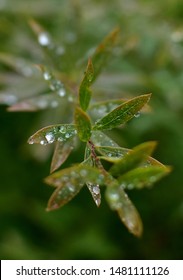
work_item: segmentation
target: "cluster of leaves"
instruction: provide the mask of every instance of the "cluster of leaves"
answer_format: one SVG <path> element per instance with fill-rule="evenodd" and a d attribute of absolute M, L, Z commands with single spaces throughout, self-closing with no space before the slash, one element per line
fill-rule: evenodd
<path fill-rule="evenodd" d="M 168 173 L 170 169 L 151 157 L 151 155 L 156 145 L 156 142 L 147 142 L 139 145 L 131 150 L 121 147 L 103 132 L 125 124 L 134 117 L 138 116 L 140 112 L 150 99 L 151 94 L 141 95 L 131 99 L 127 100 L 122 99 L 116 100 L 111 99 L 106 101 L 91 103 L 92 92 L 91 87 L 94 82 L 99 75 L 109 56 L 114 48 L 120 30 L 117 28 L 108 35 L 97 48 L 93 55 L 88 61 L 85 73 L 76 95 L 71 93 L 67 98 L 68 102 L 72 101 L 74 112 L 73 122 L 68 124 L 63 123 L 44 127 L 29 138 L 28 143 L 33 144 L 35 143 L 44 145 L 56 143 L 51 165 L 51 174 L 45 180 L 46 183 L 56 188 L 49 200 L 47 210 L 54 210 L 64 205 L 79 193 L 83 186 L 87 186 L 97 206 L 101 204 L 101 187 L 106 186 L 106 198 L 112 210 L 117 211 L 122 221 L 131 233 L 137 236 L 142 235 L 142 224 L 140 216 L 137 210 L 127 195 L 126 190 L 135 189 L 140 189 L 146 186 L 149 187 Z M 73 149 L 77 146 L 78 139 L 85 144 L 85 152 L 83 162 L 67 168 L 56 171 L 66 160 Z M 51 90 L 53 90 L 55 95 L 62 97 L 66 95 L 66 92 L 63 83 L 44 67 L 40 66 L 44 79 L 48 81 Z M 40 43 L 49 50 L 49 40 L 47 34 L 46 35 L 36 22 L 32 22 L 33 27 L 40 39 Z M 104 167 L 103 161 L 112 164 L 108 171 Z M 30 108 L 30 102 L 26 103 L 22 105 Z M 21 104 L 15 104 L 16 108 L 23 108 Z M 99 113 L 100 117 L 96 120 L 95 112 Z"/>

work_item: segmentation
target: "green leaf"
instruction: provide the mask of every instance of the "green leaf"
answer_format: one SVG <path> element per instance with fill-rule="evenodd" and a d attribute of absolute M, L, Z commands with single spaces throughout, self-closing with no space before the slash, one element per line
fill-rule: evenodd
<path fill-rule="evenodd" d="M 97 102 L 89 106 L 89 115 L 91 116 L 92 120 L 96 121 L 101 118 L 102 118 L 116 108 L 120 105 L 121 105 L 128 100 L 126 99 L 117 99 L 113 100 L 110 100 Z M 146 113 L 151 111 L 149 105 L 145 104 L 141 111 L 142 113 Z"/>
<path fill-rule="evenodd" d="M 150 156 L 154 150 L 156 146 L 156 142 L 151 141 L 149 142 L 143 143 L 137 146 L 132 150 L 127 153 L 111 167 L 109 172 L 114 176 L 118 176 L 134 168 L 138 165 L 146 160 L 147 160 L 148 156 Z"/>
<path fill-rule="evenodd" d="M 104 155 L 99 159 L 103 159 L 110 162 L 115 163 L 113 162 L 118 162 L 119 160 L 119 158 L 121 158 L 128 153 L 129 153 L 129 149 L 124 148 L 120 147 L 103 146 L 95 146 L 96 150 L 102 155 Z"/>
<path fill-rule="evenodd" d="M 118 147 L 118 144 L 105 134 L 103 132 L 99 131 L 92 131 L 91 140 L 96 146 L 107 146 Z"/>
<path fill-rule="evenodd" d="M 139 167 L 128 172 L 118 178 L 118 180 L 122 187 L 125 188 L 131 189 L 135 188 L 140 189 L 146 186 L 148 187 L 150 186 L 159 180 L 163 177 L 167 175 L 171 170 L 171 169 L 172 168 L 161 165 L 163 166 L 155 166 Z"/>
<path fill-rule="evenodd" d="M 125 123 L 134 117 L 142 108 L 145 104 L 149 101 L 151 94 L 145 94 L 147 95 L 142 95 L 134 98 L 122 104 L 108 114 L 98 121 L 96 123 L 93 128 L 95 130 L 108 130 L 116 127 L 120 125 Z"/>
<path fill-rule="evenodd" d="M 52 108 L 54 109 L 60 105 L 62 101 L 62 105 L 63 103 L 63 99 L 61 99 L 59 95 L 55 93 L 47 92 L 49 93 L 47 93 L 37 96 L 25 99 L 25 100 L 18 102 L 9 107 L 8 106 L 8 111 L 14 112 L 19 111 L 28 112 L 32 112 L 40 110 L 44 110 L 48 108 Z"/>
<path fill-rule="evenodd" d="M 97 48 L 93 56 L 92 55 L 92 59 L 94 67 L 94 74 L 93 81 L 97 78 L 107 62 L 108 59 L 114 48 L 116 44 L 117 38 L 121 29 L 117 28 L 112 31 L 112 32 L 108 34 Z"/>
<path fill-rule="evenodd" d="M 87 166 L 81 164 L 70 168 L 60 170 L 60 171 L 56 172 L 49 176 L 45 179 L 45 182 L 50 185 L 56 187 L 56 189 L 53 193 L 49 200 L 47 210 L 55 210 L 69 202 L 74 196 L 76 196 L 81 189 L 87 180 L 93 183 L 98 185 L 100 184 L 104 184 L 104 177 L 99 171 L 99 170 L 93 167 Z"/>
<path fill-rule="evenodd" d="M 12 68 L 19 73 L 26 77 L 38 76 L 38 73 L 37 69 L 34 64 L 26 60 L 21 57 L 17 57 L 12 55 L 13 54 L 3 53 L 1 51 L 0 56 L 0 61 L 8 66 Z"/>
<path fill-rule="evenodd" d="M 78 133 L 78 135 L 81 141 L 86 142 L 90 139 L 91 133 L 91 124 L 90 120 L 88 116 L 83 110 L 78 107 L 75 110 L 75 122 Z"/>
<path fill-rule="evenodd" d="M 114 183 L 114 184 L 107 187 L 106 192 L 106 198 L 112 210 L 113 210 L 117 211 L 119 215 L 121 220 L 130 232 L 135 235 L 139 237 L 142 235 L 143 228 L 141 219 L 139 214 L 137 210 L 121 186 L 116 183 Z"/>
<path fill-rule="evenodd" d="M 54 152 L 52 159 L 50 171 L 51 173 L 58 169 L 67 159 L 74 147 L 74 138 L 72 138 L 65 142 L 61 142 L 57 141 Z"/>
<path fill-rule="evenodd" d="M 118 99 L 116 100 L 110 100 L 99 102 L 92 104 L 89 108 L 89 113 L 93 120 L 95 121 L 103 117 L 110 112 L 116 108 L 124 102 L 127 100 L 122 99 Z"/>
<path fill-rule="evenodd" d="M 39 144 L 44 145 L 50 144 L 56 141 L 63 142 L 67 141 L 73 137 L 77 134 L 76 126 L 73 124 L 59 124 L 57 125 L 53 125 L 45 127 L 39 130 L 28 139 L 28 143 L 31 144 L 35 144 L 35 143 Z"/>
<path fill-rule="evenodd" d="M 81 83 L 79 90 L 79 100 L 81 108 L 85 111 L 86 111 L 89 105 L 91 97 L 91 90 L 89 88 L 91 84 L 93 79 L 94 73 L 93 65 L 91 59 L 89 59 L 88 62 L 87 68 L 85 74 L 85 75 Z"/>
<path fill-rule="evenodd" d="M 86 182 L 86 184 L 89 190 L 96 205 L 99 207 L 101 203 L 101 197 L 100 186 L 98 184 L 94 184 L 91 182 Z M 84 165 L 92 166 L 92 167 L 96 166 L 96 165 L 92 156 L 91 155 L 91 150 L 88 145 L 86 145 L 85 152 L 85 156 L 83 164 Z"/>

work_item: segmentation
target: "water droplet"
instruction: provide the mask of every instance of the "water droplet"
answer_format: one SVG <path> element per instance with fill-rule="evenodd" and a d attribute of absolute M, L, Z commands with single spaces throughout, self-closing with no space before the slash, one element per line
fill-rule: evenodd
<path fill-rule="evenodd" d="M 47 46 L 50 45 L 51 42 L 50 39 L 49 35 L 45 32 L 43 32 L 39 34 L 38 39 L 39 44 L 43 46 Z"/>
<path fill-rule="evenodd" d="M 124 183 L 123 182 L 120 186 L 120 188 L 124 190 L 126 188 L 126 184 Z"/>
<path fill-rule="evenodd" d="M 41 140 L 40 143 L 42 145 L 47 145 L 47 142 L 45 140 Z"/>
<path fill-rule="evenodd" d="M 66 94 L 66 92 L 64 88 L 60 88 L 57 93 L 60 97 L 64 97 Z"/>
<path fill-rule="evenodd" d="M 45 137 L 48 143 L 50 144 L 54 142 L 55 140 L 55 136 L 50 132 L 46 134 Z"/>
<path fill-rule="evenodd" d="M 67 139 L 71 137 L 72 136 L 68 133 L 66 133 L 65 135 L 65 139 L 66 137 Z"/>
<path fill-rule="evenodd" d="M 74 102 L 72 101 L 74 100 L 72 96 L 70 95 L 68 98 L 69 103 L 70 102 Z"/>
<path fill-rule="evenodd" d="M 136 118 L 138 118 L 140 116 L 140 112 L 138 112 L 133 116 Z"/>
<path fill-rule="evenodd" d="M 65 134 L 66 132 L 67 131 L 65 126 L 61 126 L 59 130 L 61 133 Z"/>
<path fill-rule="evenodd" d="M 127 186 L 129 190 L 134 188 L 134 186 L 131 182 L 130 184 L 127 185 L 129 186 Z"/>
<path fill-rule="evenodd" d="M 59 142 L 63 142 L 65 140 L 61 137 L 57 137 L 59 138 L 57 139 Z"/>
<path fill-rule="evenodd" d="M 154 183 L 156 180 L 156 176 L 151 176 L 149 179 L 151 183 Z"/>
<path fill-rule="evenodd" d="M 53 109 L 54 108 L 58 107 L 59 103 L 57 102 L 59 101 L 53 100 L 50 105 Z"/>
<path fill-rule="evenodd" d="M 107 109 L 106 106 L 102 105 L 104 106 L 100 106 L 98 110 L 98 114 L 103 115 L 105 114 Z"/>
<path fill-rule="evenodd" d="M 53 91 L 58 90 L 60 90 L 61 86 L 62 88 L 62 83 L 61 82 L 57 80 L 53 80 L 50 85 L 50 89 Z"/>
<path fill-rule="evenodd" d="M 82 169 L 80 172 L 80 174 L 83 178 L 84 177 L 87 175 L 87 170 L 86 169 Z"/>
<path fill-rule="evenodd" d="M 93 192 L 96 194 L 99 194 L 100 192 L 100 190 L 99 185 L 95 185 L 93 188 Z"/>
<path fill-rule="evenodd" d="M 68 176 L 64 175 L 62 178 L 63 183 L 64 182 L 68 182 L 69 178 Z"/>
<path fill-rule="evenodd" d="M 28 143 L 32 145 L 33 143 L 34 145 L 34 141 L 31 137 L 28 141 Z"/>
<path fill-rule="evenodd" d="M 75 186 L 73 185 L 69 185 L 68 188 L 70 192 L 75 192 Z"/>
<path fill-rule="evenodd" d="M 41 109 L 45 109 L 48 105 L 48 104 L 47 100 L 41 99 L 37 101 L 37 106 Z"/>
<path fill-rule="evenodd" d="M 45 72 L 44 71 L 43 76 L 45 80 L 50 80 L 52 77 L 51 73 L 47 72 Z"/>
<path fill-rule="evenodd" d="M 60 56 L 64 54 L 65 52 L 65 48 L 62 46 L 60 46 L 56 48 L 56 54 Z"/>
<path fill-rule="evenodd" d="M 112 201 L 118 201 L 119 197 L 119 195 L 115 192 L 110 192 L 109 196 Z"/>

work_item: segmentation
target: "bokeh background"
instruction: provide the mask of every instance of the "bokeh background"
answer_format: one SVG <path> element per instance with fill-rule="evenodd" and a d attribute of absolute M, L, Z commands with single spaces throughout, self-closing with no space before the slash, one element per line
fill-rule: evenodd
<path fill-rule="evenodd" d="M 148 1 L 144 0 L 102 0 L 71 0 L 0 0 L 0 100 L 2 104 L 0 109 L 0 259 L 183 259 L 183 91 L 183 2 L 179 0 Z M 35 112 L 7 112 L 7 105 L 13 103 L 17 97 L 21 100 L 22 98 L 46 91 L 47 84 L 38 77 L 14 62 L 13 56 L 28 60 L 33 64 L 51 64 L 39 45 L 35 36 L 28 23 L 30 18 L 34 18 L 47 30 L 54 41 L 60 47 L 57 52 L 60 70 L 68 77 L 77 84 L 81 81 L 87 58 L 107 33 L 117 26 L 121 28 L 120 39 L 107 65 L 93 88 L 95 99 L 132 97 L 140 94 L 152 92 L 151 104 L 151 112 L 129 122 L 126 127 L 109 132 L 120 145 L 130 148 L 144 141 L 157 140 L 159 144 L 154 155 L 158 160 L 173 167 L 172 173 L 158 183 L 153 188 L 139 191 L 131 191 L 129 195 L 139 211 L 144 224 L 144 233 L 140 239 L 133 237 L 121 223 L 116 213 L 110 210 L 104 199 L 99 209 L 95 206 L 87 189 L 83 189 L 75 199 L 61 209 L 49 213 L 45 211 L 47 201 L 53 189 L 43 183 L 43 178 L 49 174 L 52 148 L 28 146 L 27 140 L 30 135 L 44 125 L 62 122 L 69 118 L 61 108 L 52 108 Z M 82 147 L 74 152 L 64 166 L 68 166 L 82 158 Z"/>

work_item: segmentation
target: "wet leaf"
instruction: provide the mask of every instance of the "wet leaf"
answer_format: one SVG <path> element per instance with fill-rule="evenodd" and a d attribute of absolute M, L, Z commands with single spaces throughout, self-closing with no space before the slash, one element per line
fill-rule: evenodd
<path fill-rule="evenodd" d="M 88 141 L 91 135 L 91 124 L 90 120 L 88 116 L 83 110 L 78 107 L 75 110 L 75 122 L 78 133 L 78 135 L 81 141 L 86 142 Z"/>
<path fill-rule="evenodd" d="M 45 145 L 50 144 L 56 141 L 63 142 L 67 141 L 73 137 L 78 133 L 74 124 L 59 124 L 57 125 L 53 125 L 45 127 L 39 130 L 28 139 L 28 143 L 31 144 L 38 144 Z"/>
<path fill-rule="evenodd" d="M 156 146 L 156 142 L 152 141 L 144 143 L 143 143 L 137 146 L 133 149 L 131 150 L 127 153 L 110 168 L 110 172 L 113 176 L 117 176 L 121 175 L 126 172 L 136 167 L 141 163 L 145 161 L 147 161 L 148 156 L 150 156 L 154 150 Z"/>
<path fill-rule="evenodd" d="M 114 162 L 119 161 L 119 158 L 121 158 L 128 153 L 129 153 L 129 149 L 124 148 L 120 147 L 103 146 L 95 146 L 96 150 L 102 155 L 104 156 L 99 158 L 101 158 L 105 160 L 110 162 Z"/>
<path fill-rule="evenodd" d="M 38 74 L 38 70 L 36 69 L 35 65 L 34 65 L 30 62 L 25 59 L 18 57 L 11 55 L 13 54 L 4 53 L 0 53 L 0 61 L 9 66 L 19 73 L 26 77 L 29 77 L 34 76 Z"/>
<path fill-rule="evenodd" d="M 121 220 L 130 232 L 138 237 L 142 235 L 143 228 L 141 219 L 139 214 L 137 210 L 121 186 L 116 183 L 114 183 L 114 184 L 107 187 L 106 192 L 106 198 L 112 210 L 113 210 L 117 211 L 119 215 Z"/>
<path fill-rule="evenodd" d="M 88 62 L 87 68 L 85 74 L 85 75 L 81 83 L 79 90 L 79 100 L 81 108 L 85 111 L 86 111 L 89 105 L 91 97 L 91 92 L 90 88 L 89 88 L 91 84 L 93 79 L 94 73 L 93 65 L 91 59 L 89 59 Z"/>
<path fill-rule="evenodd" d="M 108 34 L 97 48 L 93 56 L 92 55 L 92 59 L 94 67 L 94 74 L 93 81 L 97 78 L 102 70 L 106 64 L 108 60 L 108 59 L 112 52 L 116 44 L 116 43 L 120 30 L 121 29 L 117 28 L 112 31 L 112 32 Z"/>
<path fill-rule="evenodd" d="M 102 132 L 100 131 L 92 131 L 91 139 L 94 144 L 94 145 L 99 146 L 106 146 L 119 147 L 117 143 L 115 143 L 112 139 Z"/>
<path fill-rule="evenodd" d="M 117 99 L 115 100 L 110 100 L 99 102 L 92 104 L 89 108 L 89 115 L 91 116 L 92 120 L 96 121 L 101 118 L 102 118 L 116 108 L 120 105 L 127 101 L 127 99 Z M 147 104 L 145 104 L 141 111 L 141 113 L 146 113 L 151 111 L 150 106 Z M 137 114 L 136 117 L 138 116 Z"/>
<path fill-rule="evenodd" d="M 140 189 L 146 187 L 152 186 L 152 185 L 163 177 L 167 175 L 171 170 L 171 168 L 170 167 L 162 166 L 148 166 L 146 167 L 139 167 L 128 172 L 118 178 L 118 180 L 123 187 L 124 188 L 132 189 L 135 188 Z"/>
<path fill-rule="evenodd" d="M 101 203 L 101 195 L 100 188 L 99 184 L 94 184 L 91 182 L 86 182 L 86 184 L 89 190 L 96 205 L 99 207 Z M 87 146 L 89 145 L 86 145 L 85 152 L 85 156 L 83 164 L 86 165 L 94 167 L 96 166 L 96 164 L 92 156 L 91 155 L 91 149 Z"/>
<path fill-rule="evenodd" d="M 51 173 L 58 169 L 67 159 L 74 147 L 74 138 L 72 138 L 65 142 L 61 142 L 57 141 L 54 152 L 52 159 L 50 171 Z"/>
<path fill-rule="evenodd" d="M 92 104 L 89 108 L 89 113 L 93 120 L 95 120 L 95 121 L 103 117 L 110 112 L 116 108 L 124 102 L 126 101 L 122 99 L 117 99 L 119 100 L 110 100 L 99 102 Z"/>
<path fill-rule="evenodd" d="M 69 202 L 74 196 L 76 196 L 81 189 L 85 183 L 86 181 L 90 181 L 97 185 L 100 184 L 104 184 L 104 177 L 96 168 L 88 166 L 82 165 L 81 164 L 70 168 L 64 169 L 54 173 L 45 179 L 45 182 L 50 185 L 56 187 L 56 189 L 50 198 L 48 205 L 47 210 L 55 210 Z"/>
<path fill-rule="evenodd" d="M 149 100 L 151 95 L 152 94 L 145 94 L 147 95 L 142 95 L 129 100 L 130 101 L 125 102 L 121 105 L 119 106 L 108 114 L 98 121 L 96 123 L 93 128 L 95 130 L 108 130 L 116 127 L 120 125 L 125 123 L 134 117 Z"/>
<path fill-rule="evenodd" d="M 58 94 L 54 93 L 48 93 L 25 99 L 22 101 L 16 103 L 9 107 L 7 110 L 12 112 L 19 111 L 35 111 L 44 110 L 48 108 L 55 108 L 59 106 L 63 100 Z"/>

